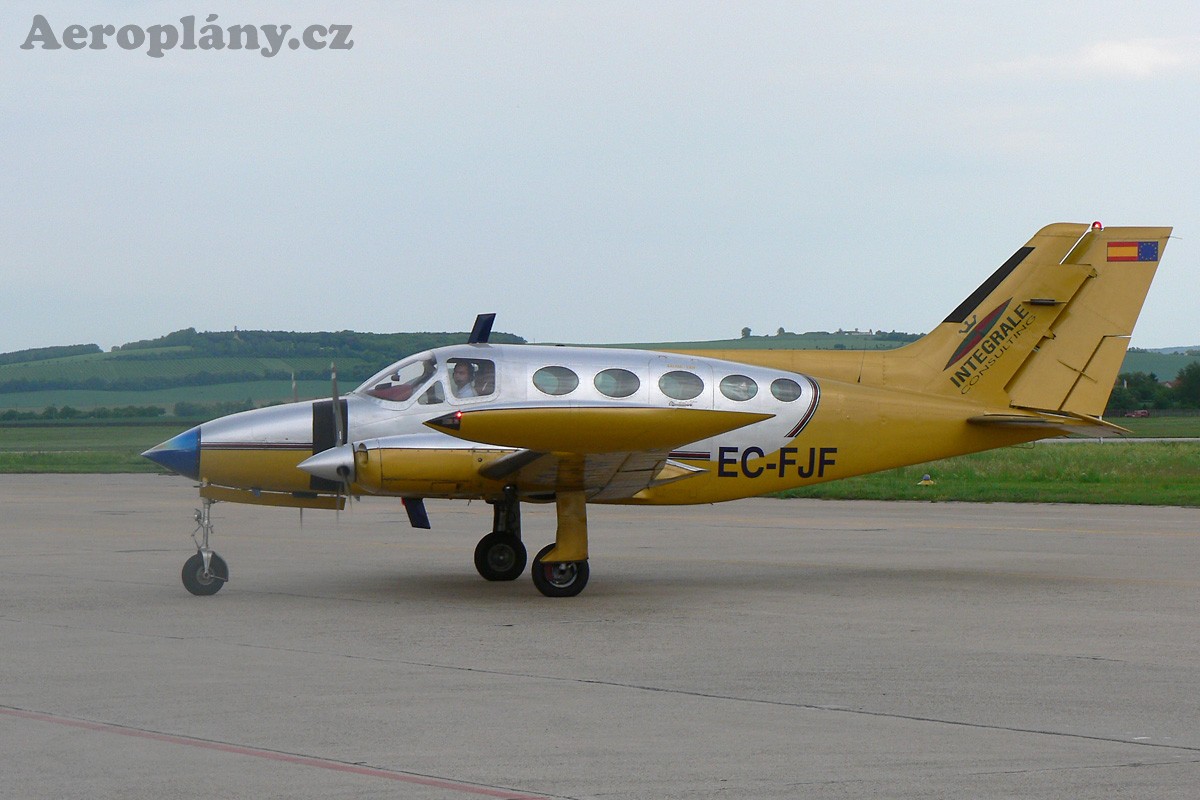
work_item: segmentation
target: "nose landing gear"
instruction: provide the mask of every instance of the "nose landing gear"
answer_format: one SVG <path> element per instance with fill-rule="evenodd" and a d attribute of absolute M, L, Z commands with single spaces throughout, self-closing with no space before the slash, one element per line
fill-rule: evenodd
<path fill-rule="evenodd" d="M 192 536 L 198 551 L 185 562 L 182 572 L 182 581 L 185 588 L 194 595 L 201 596 L 213 595 L 220 590 L 229 579 L 229 570 L 225 561 L 209 547 L 209 537 L 213 530 L 211 519 L 211 507 L 214 501 L 207 498 L 202 498 L 202 507 L 195 512 L 197 527 Z M 197 541 L 196 532 L 201 532 L 202 541 Z"/>

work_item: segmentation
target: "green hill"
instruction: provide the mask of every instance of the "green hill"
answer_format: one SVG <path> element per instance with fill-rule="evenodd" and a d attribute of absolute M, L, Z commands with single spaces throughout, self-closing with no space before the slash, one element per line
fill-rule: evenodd
<path fill-rule="evenodd" d="M 40 410 L 52 405 L 83 409 L 137 405 L 171 406 L 180 401 L 205 403 L 248 402 L 258 404 L 291 400 L 293 379 L 300 397 L 321 397 L 330 391 L 330 364 L 336 362 L 341 388 L 351 388 L 390 363 L 422 350 L 467 341 L 467 332 L 436 332 L 380 334 L 351 332 L 305 333 L 263 331 L 199 332 L 187 328 L 157 339 L 128 343 L 105 353 L 94 345 L 36 349 L 0 356 L 0 409 Z M 523 337 L 493 331 L 491 342 L 524 343 Z"/>
<path fill-rule="evenodd" d="M 433 332 L 378 334 L 346 331 L 321 333 L 259 331 L 199 332 L 190 328 L 155 339 L 128 343 L 105 353 L 96 344 L 38 348 L 0 355 L 0 411 L 40 412 L 51 406 L 84 409 L 156 406 L 169 413 L 180 403 L 212 406 L 235 404 L 247 407 L 291 400 L 294 393 L 301 398 L 323 397 L 330 392 L 329 366 L 336 361 L 341 389 L 351 388 L 392 362 L 422 350 L 467 341 L 467 332 Z M 906 333 L 816 332 L 797 334 L 782 331 L 774 335 L 701 342 L 644 343 L 606 346 L 651 349 L 822 349 L 855 350 L 896 348 L 920 336 Z M 1154 373 L 1160 381 L 1173 379 L 1185 365 L 1200 360 L 1195 349 L 1188 353 L 1133 350 L 1127 354 L 1121 371 Z M 491 342 L 525 343 L 519 335 L 493 332 Z"/>

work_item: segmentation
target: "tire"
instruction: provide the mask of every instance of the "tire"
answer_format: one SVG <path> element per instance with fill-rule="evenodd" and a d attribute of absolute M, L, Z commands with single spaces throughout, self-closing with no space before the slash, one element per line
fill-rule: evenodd
<path fill-rule="evenodd" d="M 195 553 L 185 562 L 182 572 L 182 581 L 185 588 L 194 595 L 201 596 L 209 596 L 218 592 L 229 579 L 229 571 L 226 563 L 218 554 L 212 553 L 210 561 L 210 575 L 205 576 L 204 571 L 203 556 L 199 553 Z"/>
<path fill-rule="evenodd" d="M 482 577 L 490 581 L 511 581 L 517 579 L 523 572 L 528 561 L 527 551 L 523 543 L 515 537 L 501 532 L 494 532 L 483 537 L 475 548 L 474 561 L 477 570 Z"/>
<path fill-rule="evenodd" d="M 590 573 L 588 561 L 562 562 L 544 562 L 543 558 L 556 546 L 552 544 L 540 550 L 534 559 L 531 571 L 533 581 L 537 589 L 546 597 L 570 597 L 578 595 L 586 586 Z"/>

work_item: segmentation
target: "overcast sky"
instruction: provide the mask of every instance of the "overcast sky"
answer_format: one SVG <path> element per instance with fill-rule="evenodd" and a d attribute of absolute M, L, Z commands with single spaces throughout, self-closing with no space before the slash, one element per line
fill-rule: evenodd
<path fill-rule="evenodd" d="M 928 331 L 1041 226 L 1059 221 L 1176 226 L 1132 343 L 1144 347 L 1200 344 L 1200 3 L 1180 2 L 827 3 L 695 2 L 64 3 L 47 1 L 0 6 L 0 281 L 0 351 L 93 341 L 106 348 L 183 328 L 392 331 L 469 329 L 476 312 L 498 311 L 496 327 L 537 341 L 616 342 L 732 338 L 746 325 L 758 333 L 846 328 Z M 351 50 L 170 50 L 157 59 L 142 49 L 21 50 L 39 13 L 60 36 L 69 25 L 174 25 L 194 14 L 198 29 L 213 12 L 219 25 L 351 24 Z"/>

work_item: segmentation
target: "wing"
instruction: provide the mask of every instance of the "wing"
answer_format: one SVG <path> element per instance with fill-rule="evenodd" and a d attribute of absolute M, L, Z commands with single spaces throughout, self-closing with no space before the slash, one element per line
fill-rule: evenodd
<path fill-rule="evenodd" d="M 479 474 L 488 479 L 514 483 L 528 494 L 551 493 L 564 488 L 583 489 L 590 502 L 630 498 L 645 489 L 686 478 L 704 471 L 669 459 L 669 454 L 676 448 L 771 418 L 771 414 L 680 408 L 633 407 L 624 405 L 552 406 L 536 405 L 459 411 L 424 423 L 429 427 L 467 441 L 517 449 L 481 468 Z"/>
<path fill-rule="evenodd" d="M 587 454 L 582 456 L 581 482 L 589 501 L 601 502 L 633 497 L 645 489 L 684 479 L 705 471 L 668 459 L 666 451 L 650 452 Z M 479 471 L 485 478 L 513 483 L 536 495 L 539 490 L 550 496 L 560 484 L 560 476 L 568 464 L 581 457 L 526 450 L 518 450 L 489 464 Z"/>

